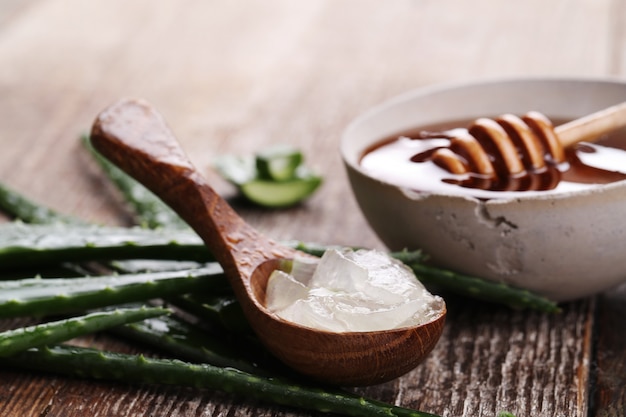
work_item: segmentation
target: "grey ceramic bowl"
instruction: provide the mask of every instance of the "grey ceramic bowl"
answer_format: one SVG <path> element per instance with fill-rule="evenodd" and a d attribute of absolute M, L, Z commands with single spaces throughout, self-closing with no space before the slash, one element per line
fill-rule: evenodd
<path fill-rule="evenodd" d="M 423 249 L 437 265 L 457 271 L 529 289 L 558 301 L 571 300 L 603 291 L 626 280 L 626 180 L 586 190 L 556 194 L 518 195 L 512 198 L 483 200 L 466 196 L 413 191 L 370 177 L 358 164 L 365 151 L 386 137 L 415 127 L 448 121 L 468 119 L 505 113 L 523 114 L 530 110 L 537 110 L 553 118 L 570 119 L 579 117 L 626 100 L 626 81 L 599 79 L 509 79 L 423 88 L 397 97 L 371 110 L 354 121 L 344 132 L 341 142 L 341 152 L 355 197 L 370 225 L 384 243 L 392 250 L 408 249 Z"/>

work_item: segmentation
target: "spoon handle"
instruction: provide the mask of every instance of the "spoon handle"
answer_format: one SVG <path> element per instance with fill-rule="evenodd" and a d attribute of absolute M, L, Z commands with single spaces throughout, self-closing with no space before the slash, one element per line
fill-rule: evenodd
<path fill-rule="evenodd" d="M 566 148 L 582 141 L 595 141 L 605 134 L 626 126 L 626 101 L 561 125 L 554 129 L 563 147 Z"/>
<path fill-rule="evenodd" d="M 186 221 L 203 239 L 209 250 L 225 270 L 229 278 L 249 271 L 265 259 L 264 254 L 256 250 L 257 245 L 274 244 L 263 237 L 243 220 L 206 182 L 193 166 L 162 116 L 144 100 L 126 99 L 113 104 L 98 115 L 92 128 L 91 139 L 93 146 L 102 154 L 157 195 Z"/>

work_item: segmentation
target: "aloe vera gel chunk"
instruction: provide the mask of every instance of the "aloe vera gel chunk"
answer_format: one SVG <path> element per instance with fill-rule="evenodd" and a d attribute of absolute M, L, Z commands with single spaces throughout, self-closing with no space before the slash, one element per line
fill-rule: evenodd
<path fill-rule="evenodd" d="M 386 330 L 418 325 L 431 321 L 439 315 L 444 306 L 443 299 L 428 292 L 416 278 L 411 269 L 382 251 L 370 250 L 331 249 L 324 254 L 317 264 L 295 260 L 290 271 L 275 270 L 268 280 L 266 303 L 268 309 L 281 318 L 308 327 L 335 332 L 353 332 Z"/>

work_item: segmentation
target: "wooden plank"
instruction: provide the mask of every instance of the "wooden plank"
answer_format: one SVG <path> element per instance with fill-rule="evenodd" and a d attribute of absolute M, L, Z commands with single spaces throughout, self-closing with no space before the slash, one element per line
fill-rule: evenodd
<path fill-rule="evenodd" d="M 455 416 L 493 416 L 502 411 L 508 411 L 520 416 L 586 416 L 587 376 L 580 373 L 590 355 L 582 343 L 572 343 L 591 338 L 591 329 L 581 318 L 588 317 L 592 307 L 589 302 L 572 303 L 565 306 L 563 314 L 551 315 L 512 311 L 487 305 L 447 297 L 450 313 L 444 336 L 427 361 L 410 375 L 395 382 L 394 389 L 387 388 L 385 401 L 399 401 L 419 409 Z M 377 387 L 366 392 L 380 396 Z"/>
<path fill-rule="evenodd" d="M 600 297 L 598 302 L 597 323 L 597 338 L 595 362 L 596 374 L 594 404 L 595 415 L 611 417 L 624 416 L 626 412 L 626 326 L 623 321 L 626 316 L 626 284 L 610 291 Z"/>

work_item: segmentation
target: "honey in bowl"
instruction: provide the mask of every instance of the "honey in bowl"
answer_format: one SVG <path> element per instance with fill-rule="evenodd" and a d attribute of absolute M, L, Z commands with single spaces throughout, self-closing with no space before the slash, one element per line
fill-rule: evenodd
<path fill-rule="evenodd" d="M 558 193 L 581 190 L 626 179 L 626 129 L 621 129 L 600 138 L 594 143 L 582 142 L 566 150 L 566 158 L 564 162 L 556 163 L 547 159 L 545 167 L 538 170 L 528 169 L 518 175 L 507 175 L 497 158 L 492 158 L 497 175 L 494 179 L 471 173 L 456 175 L 437 165 L 433 157 L 435 150 L 449 147 L 453 136 L 465 134 L 471 121 L 467 120 L 460 120 L 415 128 L 387 138 L 367 150 L 360 160 L 361 168 L 374 178 L 408 189 L 421 192 L 434 192 L 446 194 L 471 196 L 481 198 L 500 198 L 534 194 Z M 520 148 L 519 157 L 523 160 L 525 156 Z M 565 121 L 554 120 L 556 126 Z M 430 132 L 441 132 L 436 134 Z"/>

